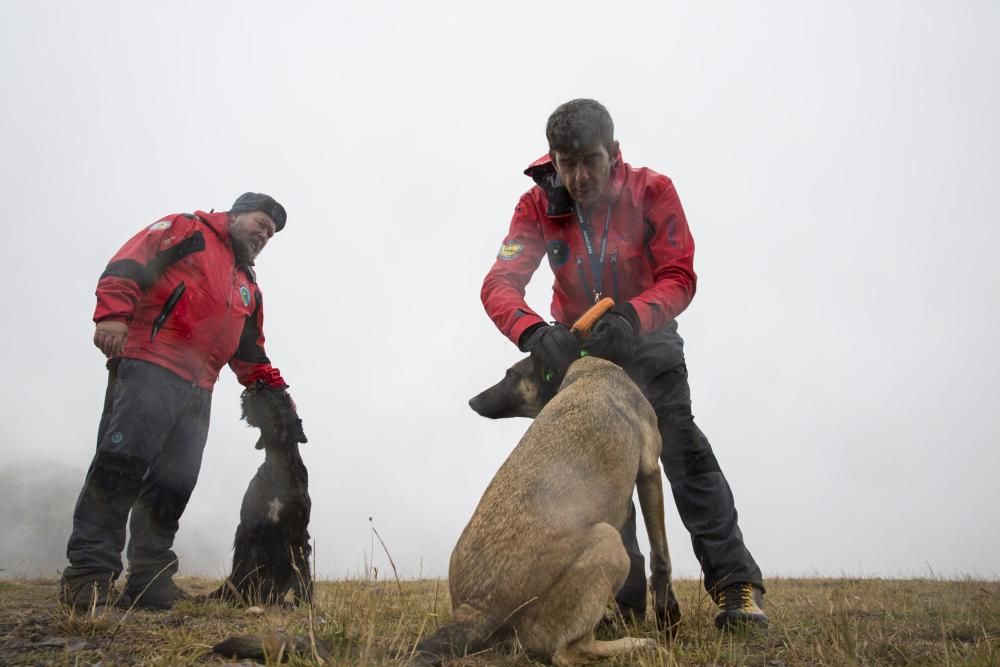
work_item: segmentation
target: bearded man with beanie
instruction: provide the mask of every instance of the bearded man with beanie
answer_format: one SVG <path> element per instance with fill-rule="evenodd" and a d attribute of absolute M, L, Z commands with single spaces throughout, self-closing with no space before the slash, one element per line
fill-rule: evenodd
<path fill-rule="evenodd" d="M 207 438 L 212 392 L 222 366 L 227 363 L 244 386 L 279 394 L 287 410 L 279 418 L 291 425 L 302 443 L 306 441 L 285 381 L 264 351 L 262 296 L 253 268 L 255 258 L 287 221 L 286 210 L 269 195 L 248 192 L 238 197 L 228 212 L 193 212 L 165 216 L 131 238 L 111 260 L 97 283 L 94 344 L 106 355 L 109 378 L 97 439 L 97 448 L 75 508 L 67 552 L 69 563 L 60 580 L 60 602 L 81 611 L 118 602 L 148 609 L 167 609 L 187 595 L 172 580 L 179 562 L 172 548 L 178 523 L 196 483 Z M 121 552 L 125 546 L 127 520 L 129 529 L 127 585 L 120 595 L 112 585 L 122 572 Z"/>

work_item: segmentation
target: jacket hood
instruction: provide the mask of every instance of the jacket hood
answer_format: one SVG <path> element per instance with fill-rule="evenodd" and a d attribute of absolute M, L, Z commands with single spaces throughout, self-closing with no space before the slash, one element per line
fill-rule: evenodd
<path fill-rule="evenodd" d="M 198 218 L 208 227 L 225 243 L 228 248 L 232 249 L 235 258 L 235 249 L 233 249 L 229 226 L 229 212 L 212 212 L 208 213 L 199 210 L 193 214 Z M 252 260 L 246 265 L 239 264 L 239 268 L 243 269 L 247 274 L 251 281 L 256 284 L 256 275 L 254 270 L 255 262 Z"/>

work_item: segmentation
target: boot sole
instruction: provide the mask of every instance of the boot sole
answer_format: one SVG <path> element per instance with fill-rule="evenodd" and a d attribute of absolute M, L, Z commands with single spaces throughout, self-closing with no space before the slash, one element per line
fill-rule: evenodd
<path fill-rule="evenodd" d="M 728 611 L 717 614 L 715 618 L 715 624 L 718 630 L 743 631 L 755 631 L 763 634 L 767 633 L 769 626 L 769 619 L 765 616 L 750 615 L 739 612 Z"/>

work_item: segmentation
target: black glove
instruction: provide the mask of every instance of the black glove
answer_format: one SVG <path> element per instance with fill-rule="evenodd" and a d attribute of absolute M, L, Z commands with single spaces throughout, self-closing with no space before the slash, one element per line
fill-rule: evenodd
<path fill-rule="evenodd" d="M 257 444 L 258 449 L 264 448 L 264 443 L 275 445 L 306 443 L 307 439 L 302 428 L 302 420 L 298 417 L 295 405 L 286 389 L 278 389 L 258 380 L 255 384 L 244 390 L 241 396 L 242 417 L 248 424 L 261 429 L 261 439 Z"/>
<path fill-rule="evenodd" d="M 594 326 L 589 336 L 583 344 L 583 348 L 587 354 L 607 360 L 619 365 L 625 365 L 634 355 L 636 343 L 636 335 L 639 325 L 638 316 L 634 308 L 628 302 L 614 307 L 602 316 Z"/>
<path fill-rule="evenodd" d="M 545 379 L 555 384 L 560 383 L 570 363 L 579 357 L 580 341 L 567 327 L 561 324 L 550 325 L 541 323 L 528 329 L 522 337 L 521 349 L 530 353 L 542 366 L 547 371 L 552 371 L 552 376 Z"/>

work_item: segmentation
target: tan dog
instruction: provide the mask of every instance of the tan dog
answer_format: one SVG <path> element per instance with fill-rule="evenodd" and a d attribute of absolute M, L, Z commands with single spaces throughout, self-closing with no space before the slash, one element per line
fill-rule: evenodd
<path fill-rule="evenodd" d="M 618 531 L 627 517 L 634 486 L 638 485 L 640 503 L 651 545 L 652 588 L 658 617 L 674 625 L 679 619 L 679 609 L 670 584 L 671 570 L 664 525 L 662 485 L 659 458 L 661 443 L 652 407 L 624 371 L 609 361 L 588 357 L 572 363 L 557 394 L 553 397 L 530 356 L 509 369 L 504 380 L 472 399 L 469 404 L 480 414 L 493 418 L 518 416 L 537 417 L 489 485 L 451 555 L 449 578 L 453 618 L 418 646 L 410 664 L 427 665 L 482 649 L 513 634 L 526 650 L 560 665 L 574 665 L 639 649 L 655 649 L 656 640 L 627 637 L 611 641 L 595 641 L 594 630 L 614 594 L 624 582 L 630 565 Z"/>

